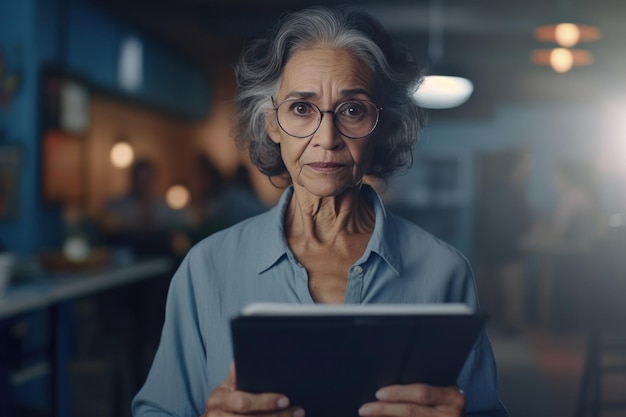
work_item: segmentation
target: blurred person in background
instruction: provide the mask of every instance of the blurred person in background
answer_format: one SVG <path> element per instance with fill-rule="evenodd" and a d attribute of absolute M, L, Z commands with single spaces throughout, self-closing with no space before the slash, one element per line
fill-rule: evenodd
<path fill-rule="evenodd" d="M 196 185 L 192 195 L 191 205 L 188 210 L 189 222 L 186 233 L 190 240 L 191 245 L 196 243 L 202 239 L 228 226 L 228 220 L 226 216 L 219 207 L 217 200 L 224 187 L 225 180 L 221 172 L 217 167 L 205 154 L 201 153 L 196 160 L 194 181 Z"/>
<path fill-rule="evenodd" d="M 238 165 L 233 175 L 229 176 L 224 175 L 206 155 L 202 154 L 198 157 L 196 165 L 197 171 L 196 177 L 197 187 L 192 199 L 192 203 L 189 211 L 191 219 L 188 234 L 191 238 L 192 243 L 196 243 L 200 240 L 218 231 L 269 209 L 256 195 L 251 183 L 248 170 L 243 164 Z"/>
<path fill-rule="evenodd" d="M 193 246 L 172 279 L 160 345 L 145 384 L 132 403 L 135 416 L 306 416 L 306 412 L 280 393 L 255 394 L 238 390 L 230 340 L 229 320 L 251 302 L 268 301 L 291 303 L 436 303 L 458 302 L 479 308 L 472 271 L 464 255 L 416 225 L 389 212 L 367 178 L 389 179 L 399 168 L 412 164 L 414 147 L 424 123 L 424 113 L 411 98 L 421 79 L 421 70 L 406 49 L 388 34 L 372 16 L 354 9 L 310 8 L 282 17 L 270 38 L 249 44 L 237 67 L 237 139 L 263 174 L 288 184 L 276 207 L 212 235 Z M 483 328 L 466 361 L 455 386 L 438 387 L 421 384 L 394 385 L 379 389 L 377 400 L 363 405 L 353 415 L 377 417 L 410 416 L 419 417 L 504 416 L 508 414 L 498 398 L 496 367 L 490 343 Z"/>
<path fill-rule="evenodd" d="M 559 197 L 556 209 L 552 220 L 547 230 L 543 243 L 550 247 L 561 248 L 565 250 L 588 247 L 590 243 L 594 241 L 602 230 L 603 214 L 596 175 L 593 169 L 585 163 L 570 161 L 566 161 L 558 164 L 553 180 L 554 187 Z"/>
<path fill-rule="evenodd" d="M 99 221 L 101 231 L 105 243 L 115 246 L 127 246 L 131 248 L 136 256 L 170 255 L 175 254 L 173 243 L 184 228 L 186 223 L 185 215 L 182 211 L 173 209 L 168 206 L 163 196 L 159 194 L 156 188 L 158 171 L 154 163 L 145 159 L 137 161 L 131 168 L 130 188 L 127 194 L 111 199 L 106 203 Z"/>
<path fill-rule="evenodd" d="M 251 183 L 249 171 L 245 165 L 239 164 L 234 175 L 229 178 L 220 192 L 218 193 L 216 201 L 217 211 L 223 214 L 227 221 L 228 225 L 233 225 L 243 220 L 261 213 L 269 209 L 256 195 Z"/>
<path fill-rule="evenodd" d="M 476 209 L 475 248 L 477 263 L 477 280 L 480 291 L 483 308 L 490 312 L 495 326 L 502 332 L 514 334 L 524 329 L 527 319 L 526 255 L 521 244 L 531 231 L 533 223 L 533 212 L 527 200 L 527 185 L 532 163 L 531 155 L 525 151 L 512 150 L 495 155 L 492 170 L 488 172 L 489 181 L 481 195 Z"/>
<path fill-rule="evenodd" d="M 574 161 L 563 161 L 557 165 L 553 177 L 553 185 L 557 195 L 556 208 L 547 223 L 539 223 L 525 240 L 524 245 L 528 250 L 541 255 L 541 267 L 539 280 L 540 318 L 545 325 L 553 326 L 558 330 L 578 330 L 582 317 L 585 294 L 581 293 L 585 280 L 593 279 L 592 268 L 595 262 L 593 258 L 593 247 L 605 231 L 605 219 L 595 171 L 586 163 Z"/>

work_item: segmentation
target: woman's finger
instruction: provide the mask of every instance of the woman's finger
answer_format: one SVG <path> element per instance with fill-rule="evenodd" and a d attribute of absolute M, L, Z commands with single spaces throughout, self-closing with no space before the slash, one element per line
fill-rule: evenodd
<path fill-rule="evenodd" d="M 365 404 L 358 411 L 360 416 L 365 417 L 434 417 L 438 415 L 436 411 L 432 407 L 409 403 L 398 403 L 376 402 Z"/>
<path fill-rule="evenodd" d="M 388 402 L 405 402 L 430 406 L 449 406 L 453 408 L 458 407 L 464 407 L 465 403 L 465 398 L 463 392 L 457 387 L 437 387 L 424 384 L 411 384 L 409 385 L 397 385 L 385 387 L 377 391 L 376 398 L 381 401 Z"/>
<path fill-rule="evenodd" d="M 465 407 L 465 398 L 463 392 L 456 387 L 436 387 L 423 384 L 413 384 L 411 385 L 395 385 L 382 388 L 376 394 L 378 401 L 365 404 L 359 409 L 359 414 L 364 417 L 426 417 L 447 416 L 454 417 L 461 416 Z"/>
<path fill-rule="evenodd" d="M 241 391 L 232 391 L 228 392 L 224 392 L 219 395 L 209 398 L 208 408 L 217 409 L 232 413 L 239 414 L 263 413 L 283 410 L 289 406 L 289 402 L 288 398 L 281 394 L 271 393 L 253 394 Z"/>
<path fill-rule="evenodd" d="M 274 393 L 268 393 L 254 394 L 236 390 L 236 374 L 234 364 L 231 363 L 227 377 L 221 385 L 213 391 L 207 400 L 206 405 L 207 415 L 214 414 L 246 414 L 263 413 L 286 410 L 289 406 L 289 399 L 282 394 Z"/>

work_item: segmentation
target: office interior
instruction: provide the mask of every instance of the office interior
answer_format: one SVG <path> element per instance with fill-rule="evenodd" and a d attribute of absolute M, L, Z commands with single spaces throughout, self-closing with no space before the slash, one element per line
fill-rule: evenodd
<path fill-rule="evenodd" d="M 244 43 L 265 32 L 284 11 L 314 5 L 335 5 L 337 1 L 171 0 L 0 0 L 0 416 L 128 416 L 132 397 L 143 383 L 158 341 L 169 279 L 190 246 L 205 236 L 275 204 L 283 189 L 252 167 L 245 152 L 237 149 L 231 134 L 235 81 L 232 68 Z M 377 188 L 389 207 L 462 251 L 473 266 L 482 308 L 489 314 L 488 328 L 498 364 L 502 399 L 512 416 L 626 416 L 626 343 L 624 335 L 626 278 L 624 223 L 626 219 L 626 83 L 624 51 L 626 4 L 618 0 L 517 0 L 505 2 L 494 0 L 354 0 L 377 16 L 425 65 L 471 79 L 474 89 L 468 100 L 455 108 L 427 109 L 429 121 L 416 148 L 414 166 Z M 129 193 L 137 161 L 149 161 L 154 173 L 153 192 L 165 203 L 167 233 L 136 237 L 123 230 L 109 234 L 108 203 Z M 246 177 L 246 200 L 236 200 L 240 218 L 214 216 L 204 223 L 194 208 L 219 198 L 210 181 L 220 182 L 220 190 L 230 189 L 242 169 Z M 535 27 L 570 18 L 596 27 L 599 35 L 567 47 L 533 37 Z M 536 60 L 557 47 L 571 52 L 572 67 L 564 70 Z M 206 164 L 219 179 L 207 177 Z"/>

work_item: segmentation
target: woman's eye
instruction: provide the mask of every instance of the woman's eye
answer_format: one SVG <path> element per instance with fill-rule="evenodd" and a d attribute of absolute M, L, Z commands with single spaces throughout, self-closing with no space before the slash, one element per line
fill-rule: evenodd
<path fill-rule="evenodd" d="M 346 103 L 341 107 L 340 111 L 341 115 L 348 117 L 359 117 L 363 115 L 366 111 L 365 107 L 359 103 L 353 102 L 349 102 L 351 103 Z"/>
<path fill-rule="evenodd" d="M 298 102 L 292 104 L 291 107 L 292 112 L 297 115 L 305 115 L 310 113 L 311 111 L 311 105 L 305 102 Z"/>

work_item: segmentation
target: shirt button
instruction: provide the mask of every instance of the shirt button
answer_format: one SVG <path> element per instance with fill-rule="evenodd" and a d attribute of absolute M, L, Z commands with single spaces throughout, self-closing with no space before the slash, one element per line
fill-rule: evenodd
<path fill-rule="evenodd" d="M 353 272 L 357 274 L 361 274 L 363 272 L 363 268 L 360 266 L 357 266 L 353 267 Z"/>

